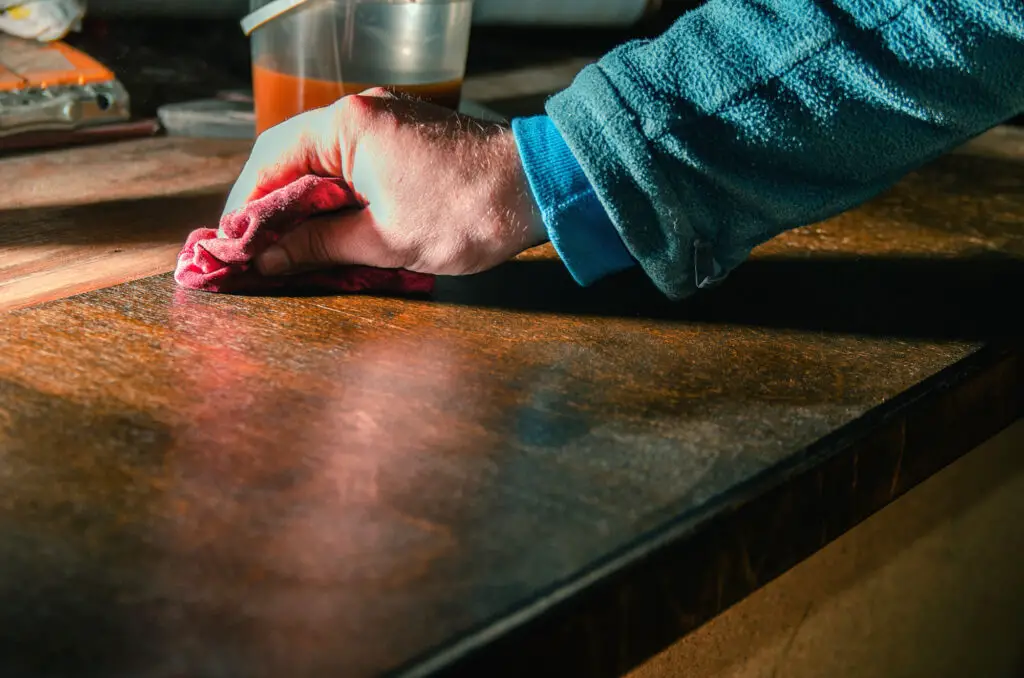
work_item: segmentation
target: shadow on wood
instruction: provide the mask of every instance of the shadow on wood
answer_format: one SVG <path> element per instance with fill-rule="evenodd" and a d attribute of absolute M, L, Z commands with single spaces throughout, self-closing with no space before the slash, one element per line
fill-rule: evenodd
<path fill-rule="evenodd" d="M 980 255 L 974 258 L 950 260 L 869 258 L 755 259 L 741 266 L 720 288 L 703 292 L 683 302 L 668 301 L 638 270 L 622 274 L 589 288 L 579 288 L 558 260 L 515 261 L 489 272 L 464 279 L 448 278 L 439 282 L 436 298 L 443 303 L 562 314 L 629 317 L 861 334 L 958 339 L 988 338 L 1021 334 L 1022 322 L 1013 302 L 1024 290 L 1024 261 L 1007 256 Z"/>
<path fill-rule="evenodd" d="M 104 202 L 82 205 L 26 208 L 0 211 L 0 312 L 169 271 L 174 268 L 177 254 L 188 233 L 196 227 L 216 223 L 223 205 L 223 192 L 218 189 L 191 194 Z"/>

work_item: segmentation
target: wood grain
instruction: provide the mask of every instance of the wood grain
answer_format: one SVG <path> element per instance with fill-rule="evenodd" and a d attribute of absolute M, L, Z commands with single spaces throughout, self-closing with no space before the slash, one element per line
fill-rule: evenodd
<path fill-rule="evenodd" d="M 236 178 L 252 144 L 242 141 L 162 137 L 7 157 L 0 160 L 0 177 L 4 190 L 0 197 L 0 210 L 76 205 L 185 194 L 222 189 Z"/>
<path fill-rule="evenodd" d="M 248 142 L 160 138 L 26 155 L 0 160 L 0 184 L 6 188 L 0 198 L 0 311 L 53 299 L 172 270 L 176 255 L 187 233 L 196 227 L 217 222 L 225 195 L 244 163 L 250 146 Z"/>
<path fill-rule="evenodd" d="M 6 188 L 0 196 L 0 312 L 173 270 L 176 253 L 188 232 L 195 227 L 214 223 L 219 216 L 227 191 L 243 166 L 251 146 L 251 142 L 165 137 L 0 158 L 0 184 Z M 466 79 L 465 96 L 479 100 L 548 92 L 564 87 L 587 61 L 580 59 Z M 532 98 L 526 105 L 537 107 Z"/>
<path fill-rule="evenodd" d="M 543 666 L 561 675 L 606 678 L 622 671 L 798 561 L 1024 412 L 1024 360 L 1016 301 L 1024 287 L 1024 161 L 959 154 L 931 163 L 870 204 L 830 222 L 787 234 L 760 251 L 721 287 L 683 305 L 665 302 L 639 277 L 626 274 L 581 290 L 547 247 L 478 277 L 443 279 L 430 300 L 363 296 L 241 297 L 183 291 L 165 274 L 5 313 L 0 347 L 0 675 L 205 676 L 524 676 Z"/>

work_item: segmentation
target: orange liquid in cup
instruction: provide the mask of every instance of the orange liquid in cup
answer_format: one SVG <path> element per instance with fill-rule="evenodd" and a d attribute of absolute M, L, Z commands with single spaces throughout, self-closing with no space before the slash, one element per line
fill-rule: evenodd
<path fill-rule="evenodd" d="M 305 111 L 331 104 L 343 96 L 362 92 L 375 86 L 382 86 L 452 109 L 457 109 L 461 98 L 462 80 L 413 85 L 379 85 L 363 83 L 330 81 L 292 76 L 259 66 L 253 66 L 253 86 L 257 135 L 287 119 Z"/>

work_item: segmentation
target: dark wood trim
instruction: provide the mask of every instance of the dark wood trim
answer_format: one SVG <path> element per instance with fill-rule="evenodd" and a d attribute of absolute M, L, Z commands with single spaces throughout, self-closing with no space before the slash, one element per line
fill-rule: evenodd
<path fill-rule="evenodd" d="M 785 464 L 788 468 L 771 468 L 747 483 L 746 492 L 737 489 L 733 506 L 707 505 L 700 516 L 686 515 L 641 538 L 626 549 L 465 638 L 392 674 L 404 678 L 427 675 L 447 678 L 558 675 L 586 678 L 611 678 L 622 675 L 800 562 L 1024 415 L 1024 363 L 1019 342 L 986 347 L 829 436 Z"/>

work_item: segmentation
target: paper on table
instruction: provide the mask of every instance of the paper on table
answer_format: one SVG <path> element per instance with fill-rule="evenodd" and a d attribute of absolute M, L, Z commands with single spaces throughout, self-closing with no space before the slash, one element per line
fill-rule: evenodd
<path fill-rule="evenodd" d="M 0 31 L 22 38 L 48 42 L 62 39 L 71 31 L 81 30 L 81 22 L 85 12 L 85 0 L 0 0 Z"/>

